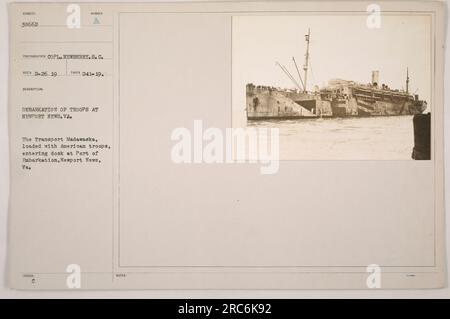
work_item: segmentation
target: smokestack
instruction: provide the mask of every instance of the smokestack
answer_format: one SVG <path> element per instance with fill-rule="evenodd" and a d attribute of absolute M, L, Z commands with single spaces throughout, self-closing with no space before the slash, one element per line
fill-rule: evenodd
<path fill-rule="evenodd" d="M 407 68 L 407 72 L 406 87 L 406 93 L 409 93 L 409 80 L 410 82 L 409 77 L 409 68 Z"/>
<path fill-rule="evenodd" d="M 379 71 L 372 71 L 372 85 L 374 86 L 378 86 L 379 80 Z"/>

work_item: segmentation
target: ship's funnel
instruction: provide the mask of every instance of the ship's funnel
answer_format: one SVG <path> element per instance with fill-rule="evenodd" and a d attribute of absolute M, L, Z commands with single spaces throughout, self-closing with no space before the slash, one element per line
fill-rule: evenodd
<path fill-rule="evenodd" d="M 379 71 L 372 71 L 372 85 L 374 86 L 378 86 L 379 80 Z"/>

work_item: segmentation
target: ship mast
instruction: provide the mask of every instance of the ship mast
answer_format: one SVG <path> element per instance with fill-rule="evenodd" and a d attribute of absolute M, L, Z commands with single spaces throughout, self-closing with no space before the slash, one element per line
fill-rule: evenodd
<path fill-rule="evenodd" d="M 308 34 L 304 36 L 307 43 L 307 47 L 305 57 L 305 63 L 303 67 L 304 73 L 304 91 L 306 94 L 307 90 L 307 74 L 309 62 L 309 53 L 310 35 L 310 27 L 308 30 Z"/>
<path fill-rule="evenodd" d="M 409 76 L 409 70 L 407 66 L 407 71 L 406 86 L 406 93 L 409 93 L 409 81 L 410 83 Z"/>

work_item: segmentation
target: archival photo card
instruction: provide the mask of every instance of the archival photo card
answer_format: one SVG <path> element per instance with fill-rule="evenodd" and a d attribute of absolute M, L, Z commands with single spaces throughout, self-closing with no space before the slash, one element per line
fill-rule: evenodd
<path fill-rule="evenodd" d="M 444 4 L 439 1 L 381 1 L 376 5 L 362 1 L 203 1 L 169 3 L 14 3 L 9 6 L 10 46 L 9 108 L 10 146 L 10 185 L 8 257 L 8 285 L 15 289 L 248 289 L 400 289 L 437 288 L 445 286 L 443 102 Z"/>

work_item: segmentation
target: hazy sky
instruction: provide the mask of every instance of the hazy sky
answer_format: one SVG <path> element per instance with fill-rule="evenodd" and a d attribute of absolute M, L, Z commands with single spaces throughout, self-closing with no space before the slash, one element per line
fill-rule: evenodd
<path fill-rule="evenodd" d="M 314 85 L 324 86 L 329 79 L 340 78 L 365 83 L 371 82 L 371 70 L 379 70 L 380 76 L 379 81 L 395 89 L 405 88 L 406 68 L 409 67 L 411 93 L 417 92 L 421 98 L 430 102 L 431 70 L 431 17 L 420 15 L 381 15 L 381 29 L 369 29 L 366 24 L 367 14 L 359 15 L 327 15 L 313 16 L 309 15 L 293 16 L 239 16 L 233 18 L 233 65 L 234 81 L 238 81 L 240 86 L 249 83 L 287 87 L 294 87 L 289 79 L 274 62 L 278 61 L 285 65 L 298 81 L 298 77 L 291 56 L 295 57 L 303 78 L 302 68 L 306 48 L 305 35 L 310 27 L 311 33 L 310 53 L 311 65 L 308 75 L 308 90 L 312 89 Z"/>

